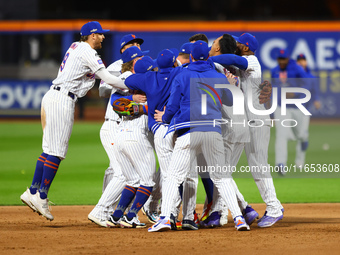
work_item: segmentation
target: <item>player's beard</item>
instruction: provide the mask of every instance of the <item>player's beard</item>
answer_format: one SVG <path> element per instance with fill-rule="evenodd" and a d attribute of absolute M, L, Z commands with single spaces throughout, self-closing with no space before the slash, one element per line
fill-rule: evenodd
<path fill-rule="evenodd" d="M 97 35 L 94 46 L 94 49 L 98 50 L 96 49 L 101 49 L 102 48 L 102 44 L 100 43 L 102 43 L 102 39 Z"/>
<path fill-rule="evenodd" d="M 100 41 L 97 41 L 94 48 L 94 49 L 98 50 L 96 49 L 101 49 L 102 47 L 102 45 Z"/>

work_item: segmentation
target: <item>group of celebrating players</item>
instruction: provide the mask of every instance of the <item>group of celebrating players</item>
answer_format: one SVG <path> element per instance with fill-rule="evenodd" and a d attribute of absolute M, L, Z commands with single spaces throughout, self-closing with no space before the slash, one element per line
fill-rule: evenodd
<path fill-rule="evenodd" d="M 105 172 L 102 197 L 88 216 L 89 220 L 103 227 L 145 228 L 146 224 L 139 221 L 137 213 L 141 210 L 153 224 L 147 231 L 152 232 L 178 229 L 193 230 L 222 226 L 228 222 L 228 209 L 231 213 L 237 231 L 251 230 L 249 226 L 260 216 L 245 200 L 232 177 L 232 171 L 208 171 L 223 166 L 236 166 L 244 149 L 249 166 L 268 166 L 268 148 L 270 136 L 270 117 L 254 115 L 245 105 L 245 113 L 241 115 L 234 114 L 234 108 L 240 105 L 235 95 L 242 93 L 246 101 L 251 100 L 255 109 L 265 110 L 264 103 L 269 100 L 271 90 L 261 79 L 261 67 L 255 55 L 258 45 L 256 38 L 247 32 L 238 37 L 225 34 L 216 39 L 210 48 L 205 34 L 194 35 L 179 49 L 163 49 L 154 60 L 147 56 L 148 52 L 140 50 L 144 40 L 132 34 L 126 35 L 121 39 L 120 48 L 121 58 L 106 68 L 95 50 L 100 48 L 106 32 L 98 22 L 92 21 L 82 26 L 80 42 L 74 42 L 66 53 L 57 76 L 42 102 L 43 152 L 38 159 L 32 185 L 20 196 L 21 200 L 33 210 L 50 220 L 55 219 L 49 210 L 47 194 L 60 163 L 66 155 L 73 124 L 75 102 L 93 87 L 95 78 L 101 79 L 99 90 L 100 97 L 109 97 L 104 122 L 100 131 L 100 138 L 110 160 L 109 166 Z M 269 227 L 283 218 L 284 209 L 277 197 L 270 171 L 253 171 L 252 175 L 266 206 L 265 214 L 257 222 L 258 227 Z M 206 193 L 206 199 L 201 218 L 195 211 L 198 176 L 200 174 Z M 251 123 L 251 125 L 224 125 L 216 120 Z M 182 205 L 182 220 L 178 219 Z M 156 170 L 156 153 L 159 165 Z"/>

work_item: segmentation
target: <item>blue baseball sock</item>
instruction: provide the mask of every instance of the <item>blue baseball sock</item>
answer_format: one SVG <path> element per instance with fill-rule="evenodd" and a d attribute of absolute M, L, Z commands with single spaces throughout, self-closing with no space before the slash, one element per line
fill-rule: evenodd
<path fill-rule="evenodd" d="M 179 192 L 181 200 L 183 199 L 183 183 L 181 183 L 179 187 Z"/>
<path fill-rule="evenodd" d="M 49 155 L 46 159 L 45 163 L 44 163 L 42 179 L 41 180 L 41 185 L 39 191 L 41 200 L 42 199 L 46 199 L 47 197 L 48 192 L 54 178 L 59 167 L 59 165 L 61 161 L 58 157 Z"/>
<path fill-rule="evenodd" d="M 306 151 L 309 145 L 309 142 L 307 141 L 303 142 L 301 142 L 301 149 L 302 151 Z"/>
<path fill-rule="evenodd" d="M 153 187 L 142 186 L 141 184 L 136 193 L 136 197 L 134 202 L 130 210 L 127 215 L 127 219 L 130 220 L 137 215 L 139 211 L 148 199 L 151 194 Z"/>
<path fill-rule="evenodd" d="M 208 204 L 212 202 L 213 198 L 213 195 L 214 185 L 211 179 L 209 178 L 201 178 L 203 184 L 205 189 L 208 202 Z"/>
<path fill-rule="evenodd" d="M 135 196 L 137 188 L 136 188 L 126 185 L 122 193 L 121 198 L 118 204 L 116 209 L 112 215 L 112 217 L 115 219 L 113 220 L 118 220 L 121 218 L 125 211 L 127 207 L 131 202 Z"/>
<path fill-rule="evenodd" d="M 30 189 L 31 194 L 35 194 L 38 188 L 39 189 L 41 185 L 41 183 L 43 173 L 43 169 L 45 161 L 48 156 L 48 154 L 44 153 L 42 153 L 39 157 L 37 161 L 34 175 Z"/>

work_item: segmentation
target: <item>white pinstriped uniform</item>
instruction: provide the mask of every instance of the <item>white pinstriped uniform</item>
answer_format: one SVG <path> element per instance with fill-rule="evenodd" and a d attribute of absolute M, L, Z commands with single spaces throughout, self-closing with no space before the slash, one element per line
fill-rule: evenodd
<path fill-rule="evenodd" d="M 75 100 L 74 100 L 64 93 L 61 93 L 61 91 L 54 90 L 52 85 L 50 90 L 45 94 L 42 100 L 41 108 L 42 112 L 42 117 L 45 113 L 46 126 L 43 130 L 43 140 L 42 147 L 45 154 L 56 156 L 64 160 L 66 156 L 68 148 L 68 143 L 71 135 L 74 119 Z"/>
<path fill-rule="evenodd" d="M 154 131 L 154 141 L 155 149 L 158 159 L 160 169 L 160 173 L 159 182 L 155 184 L 157 185 L 153 191 L 152 194 L 146 203 L 145 208 L 149 202 L 154 206 L 150 206 L 150 211 L 155 211 L 156 207 L 155 205 L 159 203 L 157 199 L 162 197 L 162 185 L 166 179 L 168 172 L 168 168 L 170 164 L 172 154 L 175 142 L 173 133 L 166 135 L 168 129 L 168 125 L 162 124 L 156 124 L 159 125 L 158 129 Z M 178 215 L 178 212 L 173 211 L 174 215 Z M 153 131 L 156 125 L 154 125 L 152 129 Z M 180 204 L 180 197 L 178 193 L 179 201 Z"/>
<path fill-rule="evenodd" d="M 123 120 L 120 124 L 117 134 L 116 145 L 114 149 L 118 161 L 121 166 L 123 174 L 126 177 L 127 185 L 134 187 L 138 187 L 141 185 L 151 187 L 155 185 L 156 162 L 153 148 L 150 142 L 150 135 L 147 125 L 147 115 L 143 115 L 138 117 L 123 117 Z"/>
<path fill-rule="evenodd" d="M 154 137 L 155 148 L 159 163 L 161 172 L 160 181 L 160 194 L 156 194 L 161 196 L 162 185 L 166 180 L 169 173 L 169 168 L 176 139 L 176 135 L 172 132 L 166 135 L 168 129 L 168 125 L 164 124 L 154 124 L 159 126 L 155 132 Z M 196 198 L 197 186 L 198 180 L 196 175 L 196 178 L 189 177 L 183 184 L 183 216 L 186 219 L 192 219 L 196 204 Z M 179 215 L 182 202 L 179 192 L 177 192 L 176 200 L 172 208 L 171 213 L 176 217 Z M 193 187 L 196 185 L 196 192 Z M 152 193 L 156 193 L 156 191 Z"/>
<path fill-rule="evenodd" d="M 110 99 L 109 98 L 105 114 L 105 120 L 101 128 L 100 133 L 100 138 L 103 146 L 107 154 L 110 161 L 108 168 L 105 171 L 103 182 L 102 195 L 98 202 L 94 208 L 90 213 L 93 216 L 101 220 L 107 220 L 112 213 L 121 196 L 121 194 L 126 184 L 126 180 L 122 172 L 120 165 L 117 160 L 113 147 L 115 146 L 116 134 L 118 130 L 121 119 L 118 114 L 114 112 L 112 108 Z M 110 71 L 120 72 L 121 68 L 122 60 L 118 60 L 108 66 L 107 70 Z M 111 95 L 118 90 L 109 85 L 103 81 L 100 83 L 100 87 L 104 87 L 111 91 Z"/>
<path fill-rule="evenodd" d="M 60 86 L 67 91 L 75 94 L 78 98 L 85 96 L 88 91 L 94 86 L 94 74 L 101 68 L 105 67 L 101 59 L 97 53 L 88 43 L 84 42 L 74 42 L 70 47 L 66 53 L 63 61 L 59 70 L 57 78 L 53 81 L 53 85 Z"/>
<path fill-rule="evenodd" d="M 169 168 L 169 175 L 166 182 L 164 183 L 162 205 L 162 216 L 170 216 L 172 206 L 173 206 L 175 202 L 167 198 L 173 197 L 174 199 L 179 186 L 188 174 L 189 170 L 195 168 L 197 155 L 202 153 L 207 162 L 207 165 L 212 166 L 223 166 L 225 162 L 224 150 L 223 145 L 223 140 L 221 134 L 214 132 L 191 132 L 193 133 L 188 133 L 177 138 L 174 149 L 171 162 Z M 238 207 L 235 193 L 231 183 L 231 173 L 225 173 L 211 172 L 210 176 L 222 197 L 227 204 L 234 218 L 242 214 L 239 207 Z"/>
<path fill-rule="evenodd" d="M 93 216 L 101 220 L 107 220 L 110 214 L 112 214 L 114 208 L 121 196 L 122 191 L 127 183 L 127 177 L 126 179 L 127 172 L 133 172 L 132 176 L 136 179 L 139 187 L 139 179 L 138 174 L 135 173 L 134 169 L 130 170 L 130 168 L 134 168 L 130 160 L 131 158 L 135 159 L 134 152 L 129 151 L 128 155 L 123 155 L 120 151 L 121 143 L 125 141 L 122 137 L 126 133 L 121 131 L 121 126 L 127 126 L 126 122 L 130 123 L 131 121 L 125 119 L 125 125 L 122 118 L 112 110 L 111 100 L 109 100 L 105 116 L 106 119 L 101 130 L 101 135 L 104 131 L 107 135 L 101 139 L 104 147 L 105 148 L 110 160 L 110 165 L 108 169 L 112 170 L 112 174 L 108 175 L 106 170 L 106 179 L 111 177 L 105 189 L 104 189 L 100 199 L 94 209 L 89 213 Z M 136 117 L 134 123 L 140 126 L 141 130 L 145 125 L 144 120 L 140 118 L 139 122 Z M 118 76 L 123 80 L 132 74 L 129 70 Z M 111 64 L 108 69 L 110 71 L 114 71 L 115 65 Z M 118 93 L 116 89 L 112 88 L 110 98 L 113 93 Z M 100 86 L 108 86 L 104 82 Z M 117 121 L 121 121 L 121 123 L 117 125 Z M 109 130 L 103 130 L 103 127 Z M 140 116 L 144 118 L 146 116 Z"/>
<path fill-rule="evenodd" d="M 240 70 L 241 88 L 243 90 L 245 97 L 245 111 L 248 120 L 252 122 L 252 126 L 261 126 L 263 122 L 255 120 L 260 119 L 265 123 L 262 127 L 250 127 L 250 142 L 245 144 L 245 150 L 248 161 L 248 166 L 253 167 L 268 166 L 268 149 L 270 137 L 270 122 L 263 120 L 270 119 L 268 115 L 256 115 L 250 111 L 247 105 L 247 98 L 252 97 L 253 108 L 260 110 L 266 110 L 263 104 L 261 105 L 258 98 L 260 93 L 259 85 L 261 84 L 261 67 L 256 56 L 252 55 L 248 56 L 244 56 L 248 62 L 248 68 L 244 71 Z M 276 217 L 282 215 L 282 206 L 280 202 L 277 198 L 275 189 L 270 171 L 260 172 L 252 171 L 253 177 L 263 200 L 267 206 L 267 216 Z"/>
<path fill-rule="evenodd" d="M 236 166 L 244 148 L 244 143 L 249 142 L 249 130 L 248 126 L 238 125 L 234 123 L 243 123 L 244 119 L 244 116 L 234 115 L 233 112 L 233 108 L 229 106 L 222 105 L 222 118 L 227 120 L 228 124 L 222 126 L 222 134 L 224 146 L 225 156 L 225 165 Z M 218 193 L 216 186 L 214 186 L 213 201 L 211 208 L 211 213 L 217 211 L 221 212 L 222 215 L 228 215 L 228 208 L 225 202 L 222 198 Z M 232 178 L 232 185 L 236 194 L 237 199 L 241 209 L 242 210 L 247 206 L 247 202 L 245 201 L 243 196 L 239 190 L 234 180 Z M 218 63 L 214 63 L 216 70 L 221 73 L 228 74 L 228 70 Z M 204 158 L 198 158 L 199 166 L 208 166 Z M 206 208 L 207 204 L 207 198 L 203 207 Z M 230 124 L 231 120 L 234 124 L 232 125 Z"/>
<path fill-rule="evenodd" d="M 60 67 L 57 77 L 52 83 L 53 84 L 50 89 L 43 98 L 41 110 L 42 112 L 42 118 L 43 120 L 45 115 L 46 124 L 43 131 L 43 152 L 64 159 L 66 155 L 74 121 L 74 113 L 75 103 L 78 97 L 83 97 L 93 87 L 95 80 L 95 73 L 101 68 L 106 68 L 95 50 L 86 42 L 74 42 L 67 51 Z M 68 94 L 69 92 L 73 93 L 75 96 L 73 100 Z M 59 90 L 54 90 L 55 86 L 59 88 Z"/>
<path fill-rule="evenodd" d="M 109 98 L 105 114 L 105 120 L 100 131 L 100 136 L 102 144 L 110 160 L 109 167 L 105 171 L 103 183 L 103 192 L 98 202 L 94 208 L 90 213 L 93 216 L 101 220 L 107 220 L 113 212 L 116 205 L 119 201 L 122 192 L 126 184 L 126 179 L 122 172 L 121 166 L 116 157 L 116 153 L 114 149 L 116 145 L 117 133 L 119 129 L 119 124 L 122 120 L 118 114 L 112 110 L 111 99 Z M 107 69 L 109 71 L 120 72 L 122 63 L 121 59 L 111 64 Z M 109 85 L 102 81 L 99 87 L 104 87 L 111 91 L 110 98 L 112 94 L 117 92 L 117 89 Z M 126 72 L 119 77 L 123 79 L 132 74 L 130 72 Z"/>
<path fill-rule="evenodd" d="M 153 146 L 151 142 L 153 141 L 153 134 L 150 133 L 148 129 L 148 115 L 142 115 L 137 117 L 123 116 L 116 135 L 116 146 L 114 146 L 114 150 L 117 160 L 121 166 L 122 172 L 126 179 L 126 184 L 133 187 L 138 187 L 141 185 L 151 187 L 155 186 L 156 162 Z M 124 79 L 131 75 L 131 72 L 125 72 L 120 77 Z"/>
<path fill-rule="evenodd" d="M 109 158 L 110 162 L 108 167 L 105 171 L 103 182 L 103 192 L 108 184 L 111 180 L 114 174 L 115 170 L 118 171 L 118 174 L 121 174 L 121 170 L 116 158 L 115 154 L 113 153 L 113 149 L 116 131 L 118 130 L 118 124 L 122 120 L 117 113 L 113 111 L 112 107 L 109 99 L 108 102 L 105 114 L 105 120 L 101 128 L 100 132 L 100 136 L 101 142 Z M 108 71 L 120 72 L 122 63 L 121 58 L 107 67 Z M 107 84 L 103 81 L 101 81 L 99 88 L 104 88 L 111 91 L 111 94 L 118 90 Z"/>

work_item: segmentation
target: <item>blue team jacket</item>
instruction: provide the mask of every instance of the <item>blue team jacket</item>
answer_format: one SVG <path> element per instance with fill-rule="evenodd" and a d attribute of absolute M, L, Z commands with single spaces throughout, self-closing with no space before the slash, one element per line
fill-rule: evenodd
<path fill-rule="evenodd" d="M 148 108 L 148 129 L 154 133 L 158 128 L 160 124 L 154 120 L 155 109 L 162 111 L 167 102 L 170 95 L 171 83 L 174 78 L 181 70 L 181 68 L 165 68 L 160 70 L 157 72 L 152 72 L 152 71 L 144 73 L 130 75 L 125 81 L 125 85 L 131 89 L 135 90 L 139 90 L 145 92 L 147 98 Z"/>
<path fill-rule="evenodd" d="M 207 61 L 198 61 L 189 64 L 187 68 L 183 69 L 181 73 L 176 76 L 173 81 L 169 99 L 162 119 L 164 123 L 170 123 L 168 132 L 176 131 L 180 135 L 190 132 L 198 131 L 209 132 L 213 131 L 221 133 L 221 128 L 219 122 L 215 120 L 221 120 L 222 116 L 221 111 L 222 104 L 232 106 L 232 94 L 228 89 L 215 88 L 215 84 L 230 84 L 223 74 L 217 72 L 211 64 Z M 206 114 L 202 114 L 202 94 L 206 99 Z"/>

